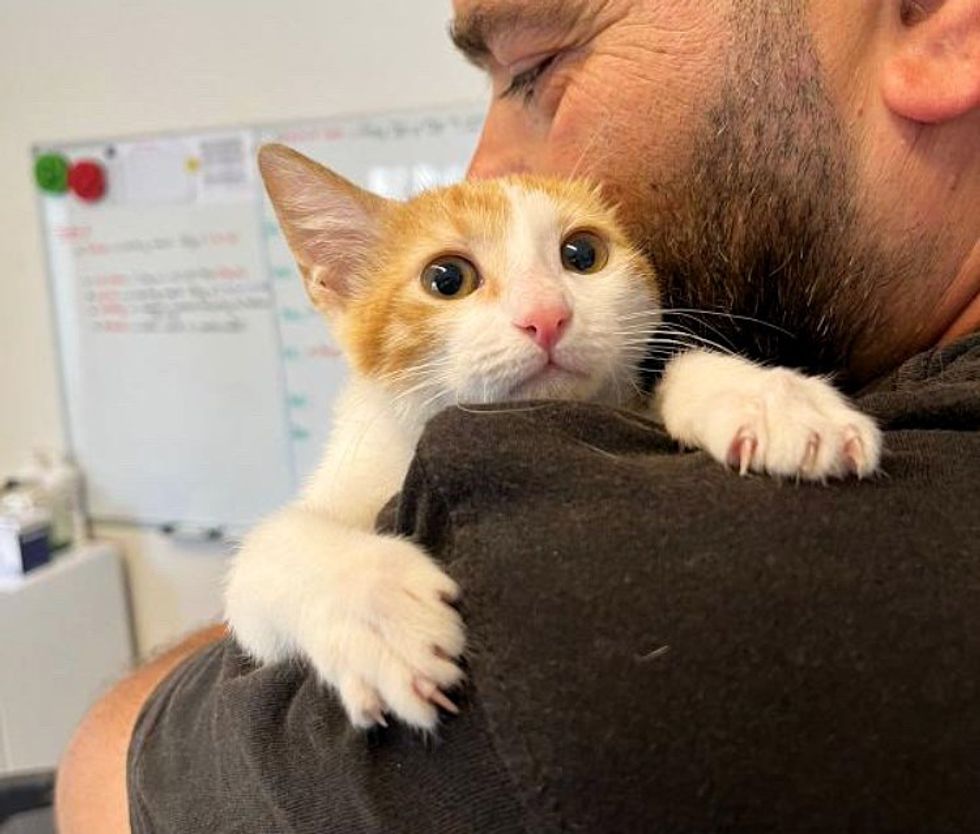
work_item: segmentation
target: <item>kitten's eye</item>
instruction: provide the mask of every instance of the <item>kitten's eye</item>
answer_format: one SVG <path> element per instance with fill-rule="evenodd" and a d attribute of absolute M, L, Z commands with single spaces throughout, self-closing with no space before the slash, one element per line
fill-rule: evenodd
<path fill-rule="evenodd" d="M 608 260 L 608 248 L 605 242 L 596 234 L 590 231 L 578 230 L 568 235 L 561 244 L 561 258 L 563 266 L 567 270 L 583 274 L 589 274 L 597 272 L 605 266 Z"/>
<path fill-rule="evenodd" d="M 475 266 L 470 261 L 458 256 L 445 256 L 435 260 L 424 269 L 421 276 L 423 288 L 432 295 L 439 298 L 452 299 L 465 297 L 475 291 L 479 285 L 479 276 Z"/>

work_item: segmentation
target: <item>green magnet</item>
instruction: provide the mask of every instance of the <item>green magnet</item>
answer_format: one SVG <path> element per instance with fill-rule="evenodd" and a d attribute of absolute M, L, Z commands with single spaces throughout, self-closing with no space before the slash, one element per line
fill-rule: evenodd
<path fill-rule="evenodd" d="M 68 188 L 68 178 L 69 164 L 67 159 L 62 154 L 42 154 L 36 159 L 34 169 L 35 181 L 40 189 L 46 192 L 58 194 L 65 193 Z"/>

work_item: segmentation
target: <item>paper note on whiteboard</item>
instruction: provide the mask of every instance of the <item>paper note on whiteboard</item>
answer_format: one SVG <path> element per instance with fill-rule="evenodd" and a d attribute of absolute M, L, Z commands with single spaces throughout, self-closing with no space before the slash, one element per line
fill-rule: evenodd
<path fill-rule="evenodd" d="M 251 159 L 252 143 L 247 132 L 166 138 L 120 143 L 113 147 L 116 163 L 116 201 L 132 206 L 178 204 L 221 201 L 254 200 L 255 190 Z"/>
<path fill-rule="evenodd" d="M 121 201 L 129 205 L 146 205 L 184 203 L 192 201 L 195 195 L 194 172 L 188 164 L 189 155 L 183 141 L 166 140 L 162 141 L 134 143 L 124 148 L 120 154 Z"/>

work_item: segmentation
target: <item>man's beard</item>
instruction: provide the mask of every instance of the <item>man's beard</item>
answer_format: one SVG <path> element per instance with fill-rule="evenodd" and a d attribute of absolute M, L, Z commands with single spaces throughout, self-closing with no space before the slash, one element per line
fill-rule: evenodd
<path fill-rule="evenodd" d="M 923 241 L 887 248 L 860 210 L 851 147 L 822 85 L 818 63 L 801 15 L 787 14 L 787 4 L 766 2 L 740 8 L 737 43 L 717 105 L 711 109 L 693 153 L 691 166 L 669 181 L 654 186 L 667 208 L 640 222 L 642 243 L 661 277 L 666 308 L 712 311 L 721 315 L 668 314 L 667 323 L 693 328 L 701 335 L 751 357 L 820 373 L 832 372 L 847 386 L 857 340 L 883 326 L 888 298 L 928 263 L 931 247 Z"/>

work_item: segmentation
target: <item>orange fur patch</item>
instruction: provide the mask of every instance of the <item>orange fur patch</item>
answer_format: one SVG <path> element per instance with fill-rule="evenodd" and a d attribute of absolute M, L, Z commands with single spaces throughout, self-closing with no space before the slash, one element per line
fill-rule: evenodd
<path fill-rule="evenodd" d="M 447 330 L 458 305 L 488 303 L 497 300 L 508 276 L 499 274 L 504 265 L 511 208 L 505 185 L 547 194 L 554 201 L 564 234 L 579 228 L 589 228 L 603 235 L 612 245 L 634 252 L 616 219 L 615 211 L 604 203 L 598 189 L 582 181 L 565 181 L 534 176 L 513 176 L 503 180 L 470 181 L 428 191 L 404 203 L 391 202 L 385 209 L 379 247 L 361 277 L 365 289 L 350 303 L 339 322 L 341 338 L 356 369 L 372 377 L 394 377 L 438 354 L 442 333 Z M 425 267 L 436 257 L 448 254 L 460 255 L 475 262 L 483 283 L 473 295 L 457 300 L 442 300 L 426 294 L 419 279 Z M 637 254 L 635 267 L 656 290 L 655 278 Z M 499 251 L 500 256 L 481 263 L 473 252 Z"/>

